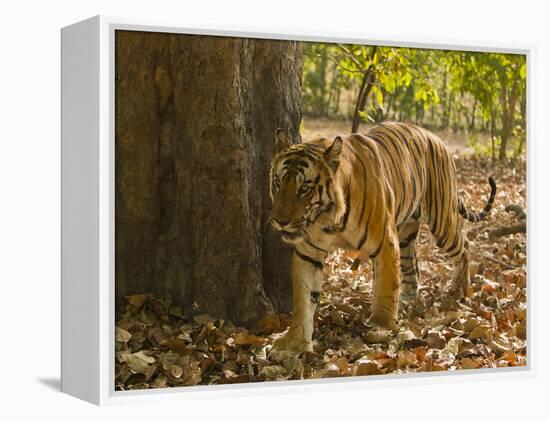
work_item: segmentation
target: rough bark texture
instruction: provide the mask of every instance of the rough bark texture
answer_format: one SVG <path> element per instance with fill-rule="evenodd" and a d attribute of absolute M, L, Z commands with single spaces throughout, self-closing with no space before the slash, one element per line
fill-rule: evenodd
<path fill-rule="evenodd" d="M 369 66 L 364 73 L 362 81 L 357 98 L 352 121 L 351 133 L 357 133 L 362 120 L 361 114 L 364 110 L 370 93 L 375 82 L 376 82 L 376 78 L 373 65 L 369 65 Z M 377 50 L 377 46 L 373 46 L 371 52 L 370 56 L 370 60 L 373 60 Z"/>
<path fill-rule="evenodd" d="M 283 126 L 298 140 L 301 115 L 301 64 L 299 43 L 238 38 L 116 31 L 116 261 L 115 265 L 117 297 L 139 293 L 171 294 L 188 312 L 205 313 L 245 324 L 252 323 L 270 310 L 288 311 L 291 298 L 289 271 L 290 252 L 267 224 L 270 207 L 268 192 L 269 163 L 274 152 L 274 130 Z"/>

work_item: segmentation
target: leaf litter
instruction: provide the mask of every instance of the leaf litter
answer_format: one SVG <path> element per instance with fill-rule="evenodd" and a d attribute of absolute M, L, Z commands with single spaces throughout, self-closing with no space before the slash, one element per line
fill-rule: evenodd
<path fill-rule="evenodd" d="M 281 353 L 275 358 L 269 354 L 272 341 L 289 326 L 289 314 L 267 314 L 254 328 L 246 329 L 226 320 L 216 319 L 206 314 L 187 318 L 169 297 L 160 298 L 149 294 L 128 296 L 119 310 L 115 330 L 116 366 L 116 390 L 122 390 L 317 378 L 508 367 L 525 365 L 527 354 L 526 237 L 524 232 L 493 239 L 487 234 L 497 226 L 515 224 L 517 217 L 504 209 L 507 205 L 516 204 L 526 209 L 525 162 L 521 161 L 513 168 L 505 164 L 496 164 L 484 159 L 455 157 L 462 196 L 471 209 L 482 209 L 488 195 L 487 175 L 494 175 L 498 189 L 493 209 L 487 220 L 476 224 L 465 222 L 465 231 L 470 241 L 471 286 L 466 297 L 458 301 L 450 299 L 444 292 L 452 277 L 452 265 L 436 248 L 427 227 L 421 229 L 418 252 L 420 274 L 418 299 L 401 310 L 398 327 L 382 341 L 370 342 L 368 321 L 372 300 L 372 272 L 369 264 L 362 262 L 356 252 L 337 249 L 327 259 L 323 294 L 315 315 L 314 350 L 297 355 Z"/>

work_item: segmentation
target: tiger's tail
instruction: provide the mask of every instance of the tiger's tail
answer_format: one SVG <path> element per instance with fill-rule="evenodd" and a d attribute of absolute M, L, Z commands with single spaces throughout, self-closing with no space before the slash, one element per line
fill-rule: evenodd
<path fill-rule="evenodd" d="M 487 204 L 483 210 L 479 213 L 474 213 L 467 208 L 463 201 L 459 197 L 459 211 L 460 215 L 466 219 L 471 222 L 478 222 L 484 220 L 487 216 L 493 205 L 497 189 L 496 184 L 493 178 L 489 177 L 488 181 L 491 187 L 490 197 L 489 198 Z"/>

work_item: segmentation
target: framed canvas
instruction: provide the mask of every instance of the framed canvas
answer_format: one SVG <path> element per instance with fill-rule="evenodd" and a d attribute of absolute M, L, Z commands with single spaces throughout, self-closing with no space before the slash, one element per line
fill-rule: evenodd
<path fill-rule="evenodd" d="M 533 282 L 528 276 L 528 210 L 529 158 L 533 147 L 531 124 L 533 47 L 429 40 L 380 38 L 374 35 L 315 33 L 298 30 L 285 34 L 274 28 L 196 27 L 173 23 L 98 16 L 62 29 L 62 391 L 97 404 L 251 394 L 276 393 L 401 383 L 467 381 L 478 376 L 510 378 L 534 373 Z"/>

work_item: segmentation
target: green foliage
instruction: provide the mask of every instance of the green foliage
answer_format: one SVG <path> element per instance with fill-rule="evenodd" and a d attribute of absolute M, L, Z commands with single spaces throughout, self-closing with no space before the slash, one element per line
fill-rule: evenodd
<path fill-rule="evenodd" d="M 486 142 L 482 141 L 481 137 L 478 132 L 474 132 L 469 134 L 467 138 L 468 140 L 468 146 L 473 150 L 473 154 L 482 157 L 491 157 L 493 153 L 493 146 L 491 142 Z M 494 138 L 494 145 L 497 149 L 500 145 L 500 139 L 497 135 Z"/>
<path fill-rule="evenodd" d="M 303 43 L 303 111 L 306 116 L 323 117 L 372 122 L 390 119 L 415 122 L 431 128 L 459 130 L 469 132 L 476 129 L 484 131 L 500 141 L 490 142 L 494 147 L 500 147 L 500 155 L 506 157 L 507 149 L 513 148 L 516 154 L 524 151 L 525 133 L 526 62 L 524 55 L 388 47 L 361 45 Z M 478 150 L 486 152 L 487 145 L 479 145 L 474 135 L 471 140 Z M 491 147 L 490 154 L 495 157 L 496 153 Z"/>

